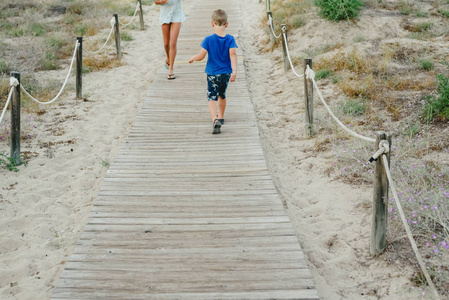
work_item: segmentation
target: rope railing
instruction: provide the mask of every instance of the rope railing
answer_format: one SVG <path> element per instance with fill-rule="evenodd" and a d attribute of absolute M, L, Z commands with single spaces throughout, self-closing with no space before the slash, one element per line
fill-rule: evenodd
<path fill-rule="evenodd" d="M 388 160 L 386 155 L 382 154 L 382 162 L 384 166 L 385 171 L 388 178 L 389 184 L 393 194 L 396 205 L 409 240 L 411 244 L 413 250 L 418 261 L 420 267 L 425 277 L 430 289 L 431 289 L 436 299 L 440 299 L 440 297 L 423 261 L 421 254 L 419 252 L 418 248 L 414 239 L 406 218 L 401 205 L 392 176 L 390 170 Z M 384 153 L 388 153 L 388 149 L 386 148 Z"/>
<path fill-rule="evenodd" d="M 278 35 L 277 36 L 274 30 L 273 20 L 271 14 L 268 16 L 269 21 L 268 19 L 268 23 L 269 27 L 271 31 L 271 32 L 276 39 L 279 39 L 281 36 L 282 32 Z"/>
<path fill-rule="evenodd" d="M 288 46 L 288 41 L 286 35 L 286 31 L 285 33 L 284 29 L 282 35 L 283 33 L 284 38 L 283 40 L 285 44 L 285 46 L 287 57 L 293 73 L 298 77 L 300 78 L 304 76 L 304 74 L 298 74 L 295 69 L 292 62 L 289 51 Z"/>
<path fill-rule="evenodd" d="M 9 94 L 6 102 L 4 108 L 0 117 L 0 125 L 1 123 L 11 100 L 12 94 L 14 90 L 14 81 L 11 79 L 15 79 L 17 81 L 15 78 L 11 78 L 10 80 L 10 84 L 11 86 Z"/>
<path fill-rule="evenodd" d="M 137 14 L 139 7 L 139 1 L 137 1 L 136 6 L 136 8 L 131 20 L 130 21 L 129 23 L 125 24 L 120 21 L 119 20 L 120 25 L 124 26 L 122 27 L 126 27 L 128 26 L 132 23 L 134 19 Z"/>
<path fill-rule="evenodd" d="M 327 104 L 315 80 L 315 72 L 307 66 L 306 75 L 307 79 L 313 80 L 312 81 L 314 86 L 318 94 L 321 101 L 328 112 L 334 120 L 340 127 L 351 135 L 362 140 L 369 142 L 376 142 L 376 140 L 372 138 L 366 137 L 359 134 L 350 129 L 341 122 L 335 115 Z"/>
<path fill-rule="evenodd" d="M 113 18 L 110 20 L 111 28 L 109 34 L 105 42 L 102 47 L 98 50 L 97 51 L 93 51 L 87 50 L 83 45 L 83 50 L 90 54 L 96 54 L 102 51 L 109 41 L 111 37 L 114 30 L 115 22 L 115 18 Z"/>
<path fill-rule="evenodd" d="M 82 72 L 83 68 L 82 61 L 83 61 L 82 54 L 83 50 L 88 53 L 95 54 L 103 50 L 111 38 L 113 30 L 115 33 L 115 38 L 117 50 L 117 57 L 121 59 L 119 24 L 125 27 L 131 24 L 134 20 L 140 7 L 140 29 L 144 31 L 144 25 L 142 5 L 142 0 L 137 0 L 136 8 L 131 21 L 126 24 L 120 22 L 116 13 L 110 22 L 111 24 L 111 29 L 107 39 L 103 46 L 98 51 L 90 51 L 84 48 L 83 45 L 82 37 L 78 37 L 68 71 L 63 84 L 56 96 L 51 101 L 42 101 L 33 97 L 20 82 L 20 72 L 11 72 L 10 84 L 11 86 L 7 99 L 0 116 L 0 124 L 2 121 L 9 106 L 11 109 L 11 156 L 17 164 L 21 164 L 20 155 L 20 90 L 31 99 L 31 100 L 44 105 L 53 103 L 61 96 L 67 84 L 74 65 L 76 60 L 76 99 L 82 99 Z M 153 3 L 150 8 L 156 6 Z"/>
<path fill-rule="evenodd" d="M 74 64 L 75 58 L 79 45 L 78 41 L 77 40 L 75 47 L 70 65 L 65 81 L 62 86 L 60 90 L 56 96 L 51 100 L 46 102 L 42 101 L 36 99 L 32 96 L 30 94 L 25 88 L 22 84 L 20 86 L 21 90 L 31 99 L 36 102 L 40 104 L 50 104 L 56 101 L 62 93 L 67 83 Z"/>
<path fill-rule="evenodd" d="M 421 270 L 425 277 L 429 287 L 437 300 L 441 299 L 420 254 L 412 234 L 398 197 L 394 183 L 390 172 L 388 159 L 386 155 L 389 153 L 391 140 L 389 141 L 382 139 L 378 145 L 378 150 L 369 160 L 369 162 L 377 161 L 377 157 L 381 156 L 384 170 L 390 187 L 394 196 L 396 206 L 400 214 L 401 220 L 406 231 L 409 240 L 416 257 Z M 284 52 L 284 67 L 287 72 L 286 63 L 287 61 L 293 73 L 298 77 L 306 76 L 304 79 L 312 81 L 313 86 L 317 92 L 320 99 L 327 111 L 335 122 L 345 131 L 354 137 L 372 143 L 377 143 L 376 139 L 363 136 L 350 129 L 341 122 L 335 115 L 327 104 L 315 80 L 315 72 L 307 64 L 304 74 L 298 74 L 294 68 L 289 50 L 286 30 L 286 26 L 282 24 L 282 33 L 278 35 L 275 33 L 271 11 L 269 9 L 270 0 L 267 0 L 267 14 L 269 30 L 272 39 L 278 39 L 282 36 L 282 44 Z M 379 195 L 383 193 L 383 196 L 388 195 L 388 188 L 384 187 L 380 187 L 381 192 Z M 380 198 L 381 206 L 385 207 L 384 200 L 382 196 Z M 377 254 L 381 251 L 372 248 L 372 254 Z M 373 211 L 373 219 L 376 219 L 378 212 Z M 379 244 L 379 241 L 372 241 L 371 241 L 373 247 L 374 242 Z M 306 95 L 306 110 L 308 110 L 307 99 Z M 375 234 L 373 229 L 372 235 L 372 239 L 374 238 Z M 385 234 L 383 234 L 383 243 L 385 243 Z M 384 220 L 386 229 L 386 220 Z M 312 126 L 310 123 L 308 126 Z M 383 251 L 385 249 L 379 249 Z"/>

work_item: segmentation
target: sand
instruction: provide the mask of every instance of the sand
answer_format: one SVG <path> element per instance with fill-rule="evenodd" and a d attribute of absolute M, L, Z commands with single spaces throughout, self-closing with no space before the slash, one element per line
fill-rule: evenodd
<path fill-rule="evenodd" d="M 22 115 L 23 131 L 32 138 L 22 140 L 22 151 L 31 157 L 27 167 L 20 167 L 18 174 L 0 169 L 0 299 L 48 299 L 86 223 L 89 212 L 107 170 L 107 165 L 113 161 L 141 108 L 144 98 L 164 60 L 157 8 L 144 7 L 146 31 L 132 31 L 133 41 L 123 43 L 124 65 L 113 69 L 85 74 L 83 90 L 86 100 L 75 100 L 73 89 L 61 97 L 53 106 L 42 106 L 43 115 Z M 336 181 L 325 175 L 324 170 L 333 162 L 323 154 L 310 152 L 315 141 L 304 136 L 302 92 L 303 82 L 290 73 L 283 74 L 280 49 L 269 52 L 263 51 L 267 34 L 260 26 L 265 7 L 256 0 L 248 0 L 241 3 L 245 16 L 244 26 L 237 41 L 244 50 L 248 87 L 252 98 L 269 169 L 280 196 L 296 230 L 299 241 L 305 253 L 322 299 L 417 299 L 422 292 L 411 289 L 410 277 L 412 269 L 399 263 L 387 263 L 383 257 L 373 258 L 369 255 L 371 188 L 361 186 L 352 186 Z M 387 22 L 381 23 L 371 15 L 360 28 L 382 38 L 391 31 L 381 33 Z M 325 27 L 307 42 L 294 42 L 299 36 L 292 37 L 292 49 L 323 43 L 329 37 Z M 66 70 L 45 73 L 45 78 L 64 78 Z M 199 0 L 182 2 L 187 18 L 190 10 Z M 8 143 L 1 142 L 0 151 L 9 153 Z M 323 94 L 330 96 L 333 89 L 323 86 Z"/>

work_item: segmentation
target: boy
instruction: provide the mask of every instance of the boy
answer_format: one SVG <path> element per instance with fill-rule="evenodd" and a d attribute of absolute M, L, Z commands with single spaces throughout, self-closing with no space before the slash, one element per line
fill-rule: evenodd
<path fill-rule="evenodd" d="M 208 53 L 208 59 L 205 71 L 207 75 L 208 87 L 208 97 L 209 109 L 213 125 L 213 134 L 217 134 L 221 132 L 221 125 L 224 124 L 224 113 L 226 105 L 226 91 L 229 81 L 234 82 L 236 78 L 237 68 L 237 56 L 236 51 L 237 45 L 233 36 L 225 34 L 225 29 L 228 25 L 227 18 L 227 13 L 223 10 L 219 9 L 213 12 L 211 24 L 215 34 L 206 37 L 201 44 L 201 50 L 197 55 L 190 58 L 189 63 L 196 61 L 201 61 Z M 217 101 L 218 105 L 218 116 L 217 113 Z"/>

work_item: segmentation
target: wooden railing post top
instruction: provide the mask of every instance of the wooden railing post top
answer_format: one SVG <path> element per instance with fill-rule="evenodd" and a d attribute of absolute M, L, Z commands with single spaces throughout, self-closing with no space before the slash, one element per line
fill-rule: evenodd
<path fill-rule="evenodd" d="M 11 74 L 11 76 L 19 80 L 20 82 L 20 74 L 22 74 L 18 71 L 13 71 L 9 74 Z"/>

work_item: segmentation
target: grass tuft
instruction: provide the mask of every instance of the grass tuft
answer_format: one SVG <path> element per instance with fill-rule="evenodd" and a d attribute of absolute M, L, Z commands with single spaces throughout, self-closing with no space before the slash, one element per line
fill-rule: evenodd
<path fill-rule="evenodd" d="M 352 19 L 356 18 L 358 16 L 360 8 L 364 5 L 360 0 L 314 0 L 315 5 L 320 8 L 320 15 L 325 18 L 332 21 L 336 21 Z"/>
<path fill-rule="evenodd" d="M 435 120 L 433 119 L 438 119 L 442 121 L 449 121 L 449 77 L 447 77 L 442 74 L 437 76 L 438 83 L 437 96 L 427 96 L 425 105 L 423 110 L 423 114 L 424 121 L 429 122 Z"/>

